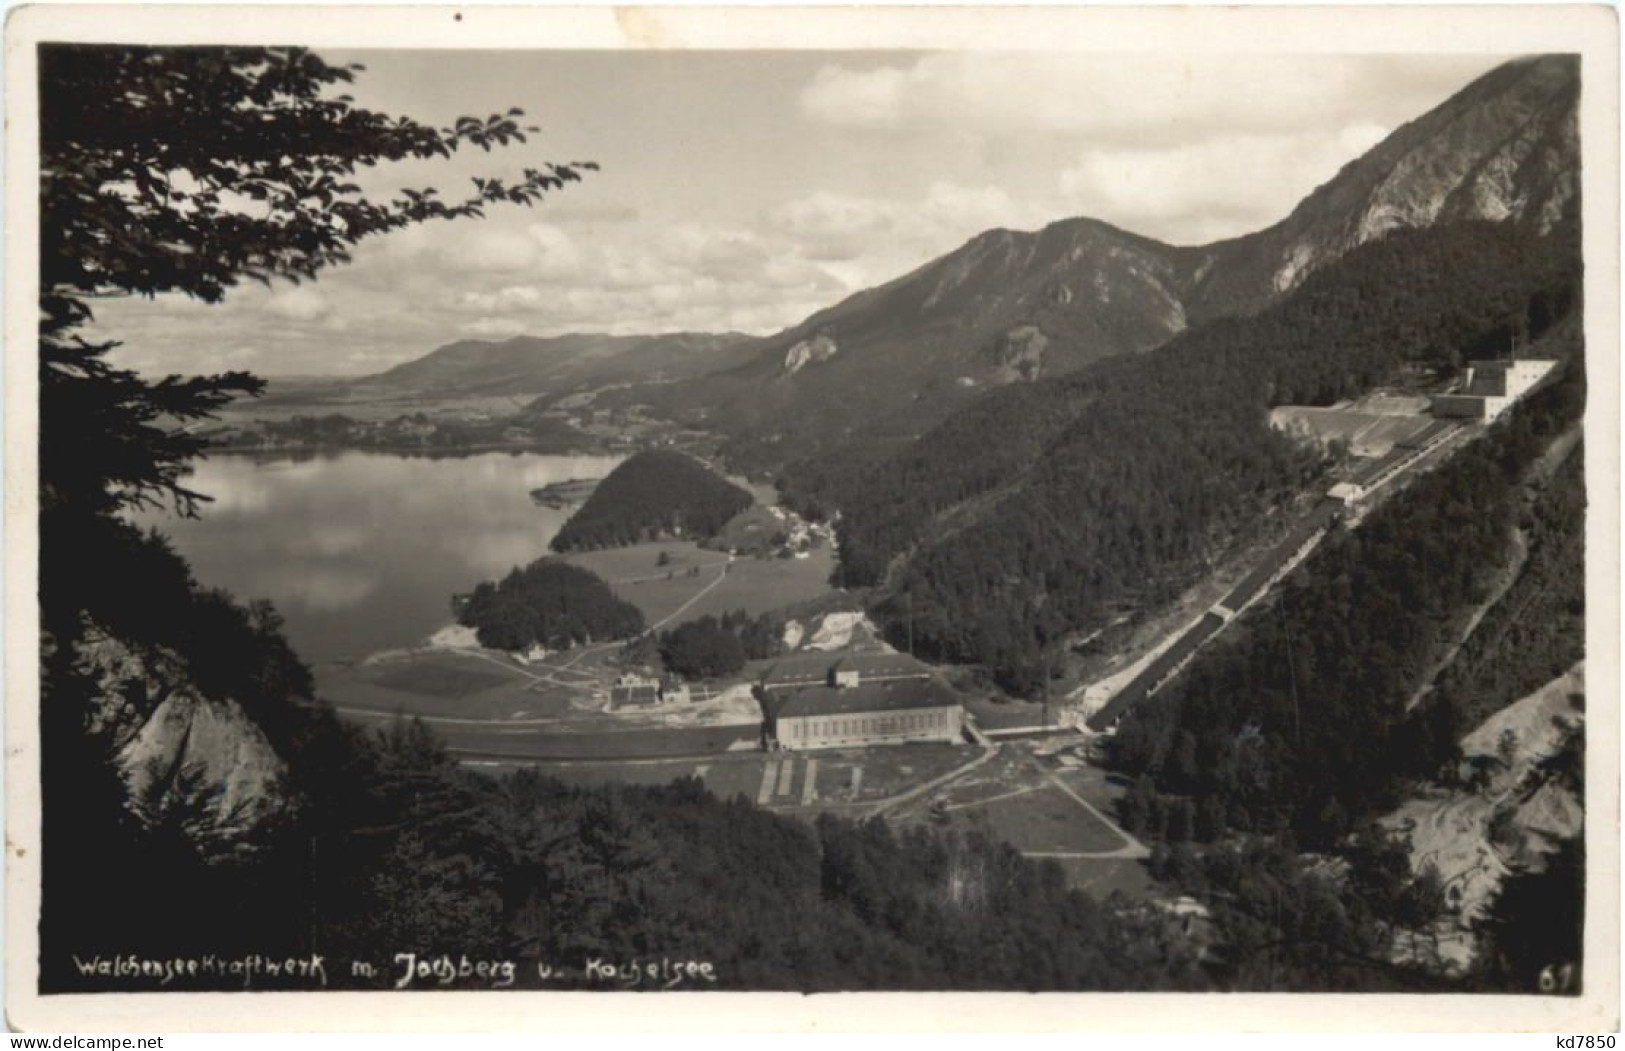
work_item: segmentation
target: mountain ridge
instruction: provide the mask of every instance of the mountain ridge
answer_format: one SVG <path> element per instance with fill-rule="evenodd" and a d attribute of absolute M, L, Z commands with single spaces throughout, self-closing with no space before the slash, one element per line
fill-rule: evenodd
<path fill-rule="evenodd" d="M 678 333 L 631 337 L 588 333 L 453 343 L 379 374 L 348 382 L 352 389 L 390 391 L 410 387 L 448 392 L 534 395 L 543 410 L 570 393 L 593 390 L 597 408 L 643 405 L 654 415 L 723 433 L 728 458 L 743 471 L 774 472 L 795 460 L 858 444 L 877 448 L 911 440 L 988 389 L 1069 373 L 1102 358 L 1151 350 L 1196 324 L 1260 310 L 1348 251 L 1401 229 L 1472 220 L 1531 222 L 1541 234 L 1573 211 L 1578 191 L 1578 59 L 1548 55 L 1513 59 L 1478 78 L 1441 104 L 1400 126 L 1301 200 L 1285 218 L 1259 231 L 1205 245 L 1174 246 L 1090 217 L 1063 217 L 1031 232 L 994 228 L 898 277 L 852 294 L 771 335 Z"/>
<path fill-rule="evenodd" d="M 759 342 L 753 360 L 699 380 L 676 383 L 649 398 L 668 416 L 720 426 L 735 438 L 730 454 L 743 469 L 771 470 L 799 456 L 819 455 L 844 442 L 910 439 L 987 388 L 1071 372 L 1101 358 L 1150 350 L 1195 324 L 1225 316 L 1253 314 L 1349 251 L 1398 230 L 1471 220 L 1528 221 L 1542 234 L 1574 210 L 1578 192 L 1578 61 L 1571 56 L 1533 56 L 1499 65 L 1438 106 L 1399 127 L 1303 199 L 1283 220 L 1253 233 L 1205 245 L 1176 247 L 1088 217 L 1063 218 L 1030 233 L 997 228 L 975 235 L 953 251 L 880 285 L 860 291 Z"/>
<path fill-rule="evenodd" d="M 694 375 L 733 364 L 732 354 L 754 338 L 742 333 L 675 332 L 640 335 L 574 332 L 544 337 L 517 335 L 505 340 L 464 339 L 449 343 L 378 373 L 347 379 L 344 384 L 354 389 L 393 392 L 416 390 L 463 394 L 559 394 L 590 385 L 634 381 L 665 381 Z"/>

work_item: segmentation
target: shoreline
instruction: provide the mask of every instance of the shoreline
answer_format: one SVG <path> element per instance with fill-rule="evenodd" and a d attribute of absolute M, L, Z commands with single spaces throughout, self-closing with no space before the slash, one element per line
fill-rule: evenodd
<path fill-rule="evenodd" d="M 332 458 L 347 452 L 365 452 L 413 458 L 455 458 L 492 452 L 507 452 L 514 455 L 526 454 L 570 456 L 619 455 L 624 451 L 601 445 L 589 447 L 540 444 L 475 443 L 432 447 L 417 445 L 362 445 L 346 444 L 272 447 L 235 445 L 210 445 L 204 452 L 205 456 L 223 455 L 271 459 L 305 459 Z"/>

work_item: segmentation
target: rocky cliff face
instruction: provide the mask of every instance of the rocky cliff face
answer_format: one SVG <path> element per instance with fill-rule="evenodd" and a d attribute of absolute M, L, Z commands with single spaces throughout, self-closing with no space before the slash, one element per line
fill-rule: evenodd
<path fill-rule="evenodd" d="M 1433 789 L 1406 802 L 1381 823 L 1408 841 L 1413 869 L 1419 873 L 1431 867 L 1442 880 L 1451 909 L 1428 933 L 1426 944 L 1432 955 L 1419 955 L 1417 938 L 1395 938 L 1393 958 L 1459 972 L 1470 966 L 1478 953 L 1479 927 L 1506 879 L 1517 872 L 1540 872 L 1562 843 L 1584 835 L 1584 808 L 1578 787 L 1556 772 L 1552 761 L 1583 739 L 1585 680 L 1583 663 L 1487 719 L 1460 741 L 1466 765 L 1489 772 L 1480 788 Z"/>
<path fill-rule="evenodd" d="M 87 731 L 106 738 L 127 788 L 131 810 L 148 823 L 177 818 L 204 848 L 229 849 L 231 841 L 277 817 L 287 805 L 277 787 L 287 768 L 263 733 L 234 700 L 215 701 L 203 697 L 189 681 L 183 660 L 167 650 L 140 651 L 93 624 L 88 624 L 75 650 L 74 670 L 93 683 L 98 703 Z"/>
<path fill-rule="evenodd" d="M 1022 325 L 1010 330 L 998 343 L 994 359 L 998 369 L 997 377 L 1001 382 L 1028 381 L 1036 380 L 1042 373 L 1044 351 L 1049 341 L 1040 328 L 1032 325 Z"/>
<path fill-rule="evenodd" d="M 795 343 L 786 353 L 784 363 L 784 370 L 787 375 L 792 375 L 808 365 L 828 360 L 838 352 L 838 345 L 827 335 L 819 334 Z"/>
<path fill-rule="evenodd" d="M 1510 62 L 1485 75 L 1436 109 L 1403 126 L 1308 197 L 1282 223 L 1238 240 L 1208 247 L 1217 262 L 1187 296 L 1194 312 L 1204 316 L 1252 308 L 1263 298 L 1291 290 L 1315 270 L 1360 245 L 1398 229 L 1469 220 L 1527 221 L 1543 232 L 1577 210 L 1579 187 L 1578 107 L 1580 83 L 1578 60 L 1571 56 L 1544 56 Z"/>

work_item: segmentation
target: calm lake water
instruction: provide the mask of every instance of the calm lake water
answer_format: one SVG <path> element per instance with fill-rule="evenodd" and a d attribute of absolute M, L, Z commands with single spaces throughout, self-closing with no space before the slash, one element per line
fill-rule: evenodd
<path fill-rule="evenodd" d="M 215 498 L 195 521 L 148 513 L 136 519 L 169 535 L 204 585 L 225 588 L 241 600 L 270 599 L 286 620 L 289 639 L 306 662 L 314 663 L 412 644 L 451 620 L 450 595 L 542 556 L 570 511 L 536 506 L 529 490 L 566 479 L 604 477 L 619 461 L 618 457 L 494 453 L 433 459 L 362 452 L 346 452 L 314 459 L 260 460 L 244 456 L 218 456 L 201 462 L 188 485 Z"/>

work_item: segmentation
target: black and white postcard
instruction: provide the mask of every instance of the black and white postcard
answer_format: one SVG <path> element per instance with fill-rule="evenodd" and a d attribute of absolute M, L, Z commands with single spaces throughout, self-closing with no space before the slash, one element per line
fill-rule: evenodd
<path fill-rule="evenodd" d="M 28 1030 L 577 1027 L 1618 1029 L 1618 25 L 1608 8 L 40 8 L 12 12 L 7 43 L 6 643 L 7 1017 Z"/>

